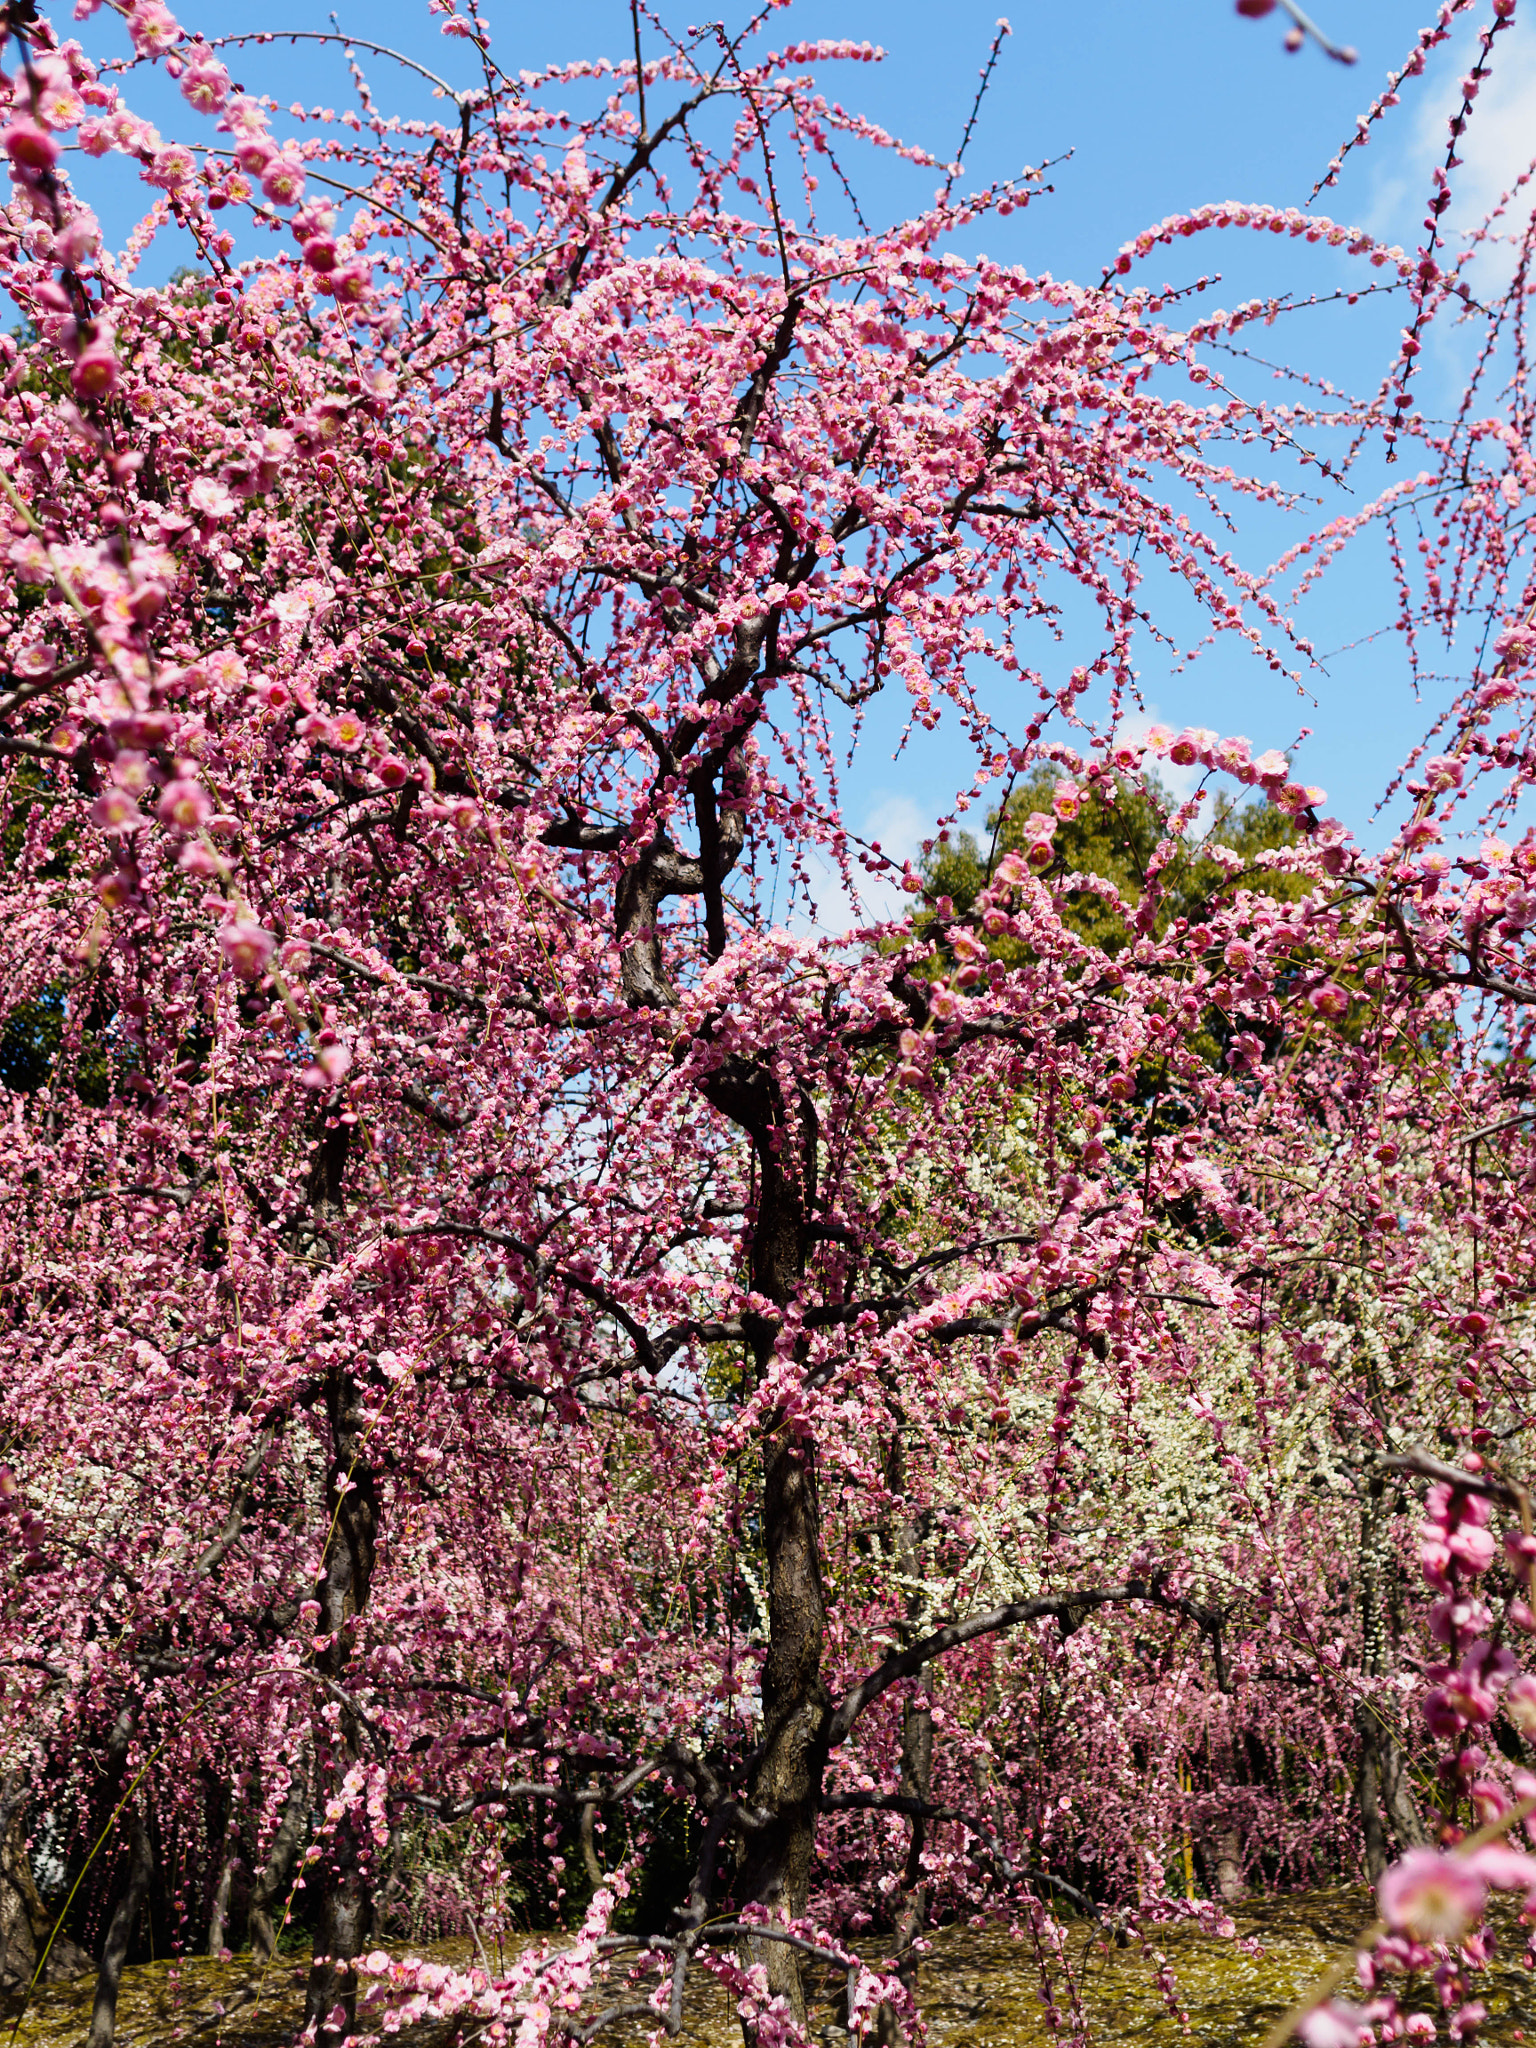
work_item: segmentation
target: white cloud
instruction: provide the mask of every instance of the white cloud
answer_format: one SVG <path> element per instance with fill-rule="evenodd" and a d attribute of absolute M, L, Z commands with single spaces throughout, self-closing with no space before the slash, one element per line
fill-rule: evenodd
<path fill-rule="evenodd" d="M 1462 163 L 1451 172 L 1450 249 L 1457 249 L 1457 236 L 1481 222 L 1528 172 L 1536 155 L 1536 33 L 1523 23 L 1500 34 L 1494 45 L 1490 77 L 1483 84 L 1457 150 Z M 1475 24 L 1470 20 L 1452 43 L 1431 54 L 1426 81 L 1405 85 L 1404 96 L 1429 87 L 1412 111 L 1406 139 L 1390 125 L 1403 114 L 1390 112 L 1373 133 L 1379 149 L 1372 198 L 1372 228 L 1387 239 L 1411 248 L 1422 239 L 1422 210 L 1432 192 L 1433 170 L 1443 163 L 1449 139 L 1448 124 L 1461 106 L 1462 84 L 1476 55 Z M 1528 185 L 1513 201 L 1510 217 L 1521 227 L 1536 193 L 1536 185 Z"/>
<path fill-rule="evenodd" d="M 1181 766 L 1164 758 L 1149 763 L 1156 773 L 1159 780 L 1177 801 L 1182 802 L 1191 794 L 1205 771 L 1196 763 Z M 1157 707 L 1154 703 L 1144 711 L 1123 717 L 1114 729 L 1115 741 L 1133 745 L 1143 742 L 1153 726 L 1161 724 L 1166 728 L 1170 722 L 1160 717 Z"/>
<path fill-rule="evenodd" d="M 887 857 L 899 863 L 917 857 L 924 839 L 935 829 L 912 798 L 899 794 L 885 794 L 865 814 L 862 837 L 878 844 Z"/>
<path fill-rule="evenodd" d="M 815 900 L 814 913 L 807 922 L 819 932 L 833 936 L 865 924 L 902 916 L 907 900 L 896 878 L 886 873 L 867 875 L 854 857 L 852 862 L 858 900 L 856 906 L 833 862 L 820 853 L 806 863 Z M 881 791 L 865 811 L 858 836 L 867 843 L 877 843 L 881 854 L 896 866 L 898 876 L 903 862 L 918 859 L 923 841 L 936 829 L 914 800 L 899 793 Z"/>

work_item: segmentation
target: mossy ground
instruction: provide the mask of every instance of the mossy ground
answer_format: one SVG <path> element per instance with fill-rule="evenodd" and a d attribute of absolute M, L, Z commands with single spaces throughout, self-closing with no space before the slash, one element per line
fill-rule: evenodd
<path fill-rule="evenodd" d="M 1150 2048 L 1257 2048 L 1273 2019 L 1335 1959 L 1372 1912 L 1366 1893 L 1334 1890 L 1260 1901 L 1236 1910 L 1237 1941 L 1210 1936 L 1189 1922 L 1160 1928 L 1154 1946 L 1172 1965 L 1188 2029 L 1159 1994 L 1152 1965 L 1137 1945 L 1119 1949 L 1089 1922 L 1066 1922 L 1075 1990 L 1094 2041 L 1108 2048 L 1134 2043 Z M 281 1955 L 266 1972 L 259 2002 L 250 1994 L 260 1973 L 246 1956 L 224 1963 L 194 1958 L 140 1965 L 125 1971 L 118 2016 L 118 2048 L 167 2048 L 170 2043 L 207 2044 L 207 2048 L 274 2048 L 292 2038 L 301 2019 L 305 1963 L 298 1955 Z M 1031 1952 L 1001 1931 L 948 1928 L 937 1932 L 920 1988 L 930 2048 L 1045 2048 L 1050 2041 Z M 80 2048 L 88 2026 L 93 1982 L 90 1977 L 38 1989 L 17 2026 L 18 1998 L 1 2007 L 7 2048 Z M 1506 1960 L 1478 1979 L 1474 1992 L 1490 2010 L 1481 2037 L 1487 2048 L 1509 2048 L 1536 2035 L 1536 1983 L 1519 1963 L 1524 1941 L 1512 1923 L 1499 1944 Z M 730 2000 L 702 1978 L 690 2000 L 683 2039 L 699 2048 L 739 2048 L 740 2034 Z M 846 2041 L 838 2024 L 837 1988 L 829 1976 L 813 2011 L 813 2028 L 831 2048 Z M 409 2048 L 447 2048 L 461 2028 L 418 2029 Z M 464 1967 L 473 1959 L 467 1942 L 444 1942 L 425 1952 Z M 1433 2013 L 1432 1987 L 1424 1985 L 1413 2003 Z M 1065 1983 L 1057 1985 L 1058 2003 L 1070 2014 L 1072 1999 Z"/>

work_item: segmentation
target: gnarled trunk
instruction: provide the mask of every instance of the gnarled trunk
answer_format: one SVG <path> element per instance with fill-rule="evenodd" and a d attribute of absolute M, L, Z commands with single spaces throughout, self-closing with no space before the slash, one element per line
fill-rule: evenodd
<path fill-rule="evenodd" d="M 316 1595 L 321 1609 L 320 1628 L 328 1641 L 317 1657 L 317 1668 L 338 1687 L 348 1661 L 350 1625 L 366 1606 L 376 1552 L 379 1509 L 375 1476 L 366 1459 L 361 1393 L 352 1375 L 337 1371 L 328 1376 L 326 1395 L 331 1442 L 331 1465 L 327 1497 L 332 1533 Z M 312 1963 L 306 1997 L 306 2026 L 313 2026 L 319 2048 L 334 2048 L 353 2031 L 356 1997 L 355 1960 L 367 1946 L 373 1927 L 373 1892 L 368 1843 L 350 1807 L 331 1829 L 315 1871 L 319 1897 Z M 351 1708 L 342 1702 L 330 1757 L 317 1759 L 317 1766 L 337 1789 L 360 1755 L 363 1732 Z"/>
<path fill-rule="evenodd" d="M 1401 1749 L 1394 1732 L 1371 1701 L 1363 1699 L 1356 1703 L 1355 1719 L 1360 1741 L 1357 1794 L 1367 1869 L 1372 1884 L 1378 1882 L 1390 1859 L 1388 1828 L 1394 1831 L 1401 1849 L 1422 1844 L 1427 1837 L 1408 1784 Z M 1379 1473 L 1370 1479 L 1362 1508 L 1359 1585 L 1362 1638 L 1362 1675 L 1368 1680 L 1382 1677 L 1388 1668 L 1387 1648 L 1388 1620 L 1383 1581 L 1394 1566 L 1386 1481 Z"/>
<path fill-rule="evenodd" d="M 762 1819 L 744 1839 L 737 1875 L 739 1896 L 781 1918 L 801 1918 L 807 1909 L 822 1781 L 828 1748 L 831 1702 L 820 1671 L 826 1626 L 814 1441 L 786 1417 L 772 1417 L 763 1439 L 762 1527 L 767 1569 L 769 1645 L 762 1678 L 763 1737 L 747 1797 Z M 779 1307 L 790 1302 L 803 1273 L 809 1219 L 815 1200 L 818 1133 L 814 1109 L 804 1093 L 789 1094 L 762 1068 L 729 1063 L 704 1084 L 709 1099 L 750 1135 L 756 1155 L 759 1186 L 750 1250 L 753 1288 Z M 806 2006 L 800 1958 L 786 1942 L 747 1941 L 748 1958 L 765 1967 L 771 1994 L 784 1997 L 799 2024 L 804 2025 Z M 774 1358 L 775 1334 L 769 1327 L 748 1330 L 759 1375 Z"/>
<path fill-rule="evenodd" d="M 27 1790 L 8 1778 L 0 1781 L 0 1991 L 28 1987 L 42 1962 L 44 1981 L 79 1975 L 91 1967 L 90 1959 L 74 1940 L 54 1932 L 50 1915 L 38 1892 L 28 1850 L 26 1823 Z"/>
<path fill-rule="evenodd" d="M 229 1788 L 212 1769 L 205 1765 L 203 1771 L 205 1819 L 214 1879 L 209 1898 L 208 1924 L 206 1945 L 209 1956 L 217 1960 L 227 1945 L 228 1917 L 236 1859 L 238 1834 L 235 1801 Z"/>
<path fill-rule="evenodd" d="M 916 1943 L 927 1927 L 928 1889 L 923 1869 L 927 1821 L 920 1811 L 911 1816 L 907 1858 L 893 1912 L 893 1948 L 898 1975 L 909 1992 L 915 1991 L 918 1963 Z M 931 1801 L 934 1730 L 932 1710 L 924 1695 L 909 1696 L 904 1705 L 898 1790 L 901 1797 L 926 1805 Z M 918 1637 L 922 1616 L 922 1539 L 918 1520 L 905 1513 L 888 1535 L 887 1545 L 893 1566 L 905 1584 L 906 1619 L 898 1634 L 904 1648 Z M 886 1484 L 892 1495 L 906 1494 L 905 1447 L 899 1428 L 892 1439 L 886 1462 Z M 883 2001 L 877 2017 L 878 2035 L 883 2044 L 896 2044 L 903 2036 L 894 2007 Z"/>
<path fill-rule="evenodd" d="M 144 1814 L 135 1808 L 130 1824 L 130 1858 L 127 1884 L 112 1915 L 103 1946 L 86 2048 L 111 2048 L 121 1976 L 135 1928 L 145 1901 L 154 1868 L 154 1853 Z"/>
<path fill-rule="evenodd" d="M 280 1821 L 265 1864 L 253 1887 L 249 1911 L 249 1926 L 253 1951 L 264 1957 L 274 1953 L 277 1932 L 272 1916 L 291 1883 L 307 1824 L 310 1803 L 308 1758 L 301 1753 L 293 1760 L 293 1773 Z"/>
<path fill-rule="evenodd" d="M 41 1940 L 46 1940 L 45 1917 L 27 1853 L 24 1824 L 25 1794 L 8 1778 L 0 1787 L 0 1990 L 28 1984 L 36 1968 Z"/>
<path fill-rule="evenodd" d="M 806 1441 L 779 1439 L 765 1447 L 764 1526 L 767 1555 L 770 1638 L 762 1685 L 763 1742 L 749 1794 L 751 1804 L 769 1817 L 749 1835 L 738 1882 L 745 1897 L 787 1920 L 804 1916 L 808 1903 L 818 1809 L 832 1706 L 820 1672 L 826 1617 L 819 1553 L 819 1533 L 813 1447 Z M 765 1966 L 771 1993 L 785 1997 L 799 2024 L 805 2020 L 805 1996 L 799 1957 L 786 1943 L 748 1942 L 751 1959 Z"/>

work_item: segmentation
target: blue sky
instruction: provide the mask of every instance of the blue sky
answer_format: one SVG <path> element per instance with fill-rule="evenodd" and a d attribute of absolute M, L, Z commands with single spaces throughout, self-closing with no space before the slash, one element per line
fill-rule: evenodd
<path fill-rule="evenodd" d="M 967 160 L 967 181 L 979 183 L 1057 157 L 1052 196 L 977 236 L 989 255 L 1094 281 L 1123 241 L 1163 215 L 1227 197 L 1298 205 L 1416 36 L 1427 0 L 1316 0 L 1326 28 L 1361 54 L 1352 69 L 1330 62 L 1314 47 L 1285 55 L 1279 11 L 1258 24 L 1237 18 L 1228 0 L 1101 0 L 1097 7 L 1037 5 L 1017 13 Z M 1247 734 L 1257 747 L 1289 744 L 1303 725 L 1313 728 L 1297 767 L 1330 791 L 1330 808 L 1370 840 L 1374 802 L 1395 765 L 1428 723 L 1430 706 L 1414 702 L 1400 648 L 1390 634 L 1339 654 L 1390 622 L 1391 591 L 1382 554 L 1369 546 L 1298 618 L 1328 661 L 1310 702 L 1231 649 L 1174 676 L 1148 651 L 1142 688 L 1155 715 Z M 958 143 L 996 21 L 996 5 L 954 0 L 941 9 L 902 0 L 798 0 L 774 21 L 772 41 L 831 34 L 877 41 L 886 61 L 844 70 L 829 89 L 891 129 L 947 155 Z M 1472 39 L 1465 31 L 1348 163 L 1342 187 L 1317 205 L 1405 246 L 1416 243 L 1430 168 L 1444 148 L 1444 117 Z M 908 851 L 971 775 L 964 739 L 943 731 L 893 760 L 903 706 L 881 711 L 847 790 L 851 823 L 877 829 L 889 851 Z M 1507 185 L 1536 146 L 1536 35 L 1519 27 L 1501 39 L 1499 69 L 1466 143 L 1454 222 Z M 1230 303 L 1282 282 L 1328 293 L 1344 280 L 1348 258 L 1236 233 L 1158 252 L 1147 267 L 1172 283 L 1217 270 L 1216 302 Z M 486 0 L 499 60 L 509 70 L 628 49 L 627 0 L 576 0 L 540 7 Z M 1398 300 L 1305 313 L 1274 332 L 1275 347 L 1355 391 L 1375 388 L 1403 318 Z M 339 0 L 340 27 L 409 52 L 462 84 L 473 79 L 464 45 L 443 39 L 423 0 Z M 236 76 L 284 101 L 346 105 L 350 91 L 339 55 L 308 44 L 243 52 Z M 207 32 L 329 28 L 330 0 L 181 0 L 180 19 Z M 932 196 L 934 174 L 870 155 L 851 165 L 866 215 L 897 219 Z M 145 188 L 80 164 L 81 177 L 114 240 L 126 234 Z M 376 58 L 367 64 L 379 102 L 404 114 L 434 111 L 421 82 Z M 170 134 L 190 125 L 178 99 L 141 72 L 128 97 Z M 1454 348 L 1426 356 L 1419 393 L 1427 411 L 1455 396 Z M 1238 553 L 1260 563 L 1282 542 L 1279 525 L 1254 516 L 1238 534 Z M 107 49 L 122 32 L 106 13 L 84 31 L 92 46 Z M 1248 365 L 1231 381 L 1250 392 L 1273 390 L 1263 367 Z M 998 698 L 993 712 L 1004 727 L 1020 728 L 1030 708 Z M 144 268 L 150 280 L 182 258 L 169 242 Z M 702 11 L 690 1 L 664 13 L 679 24 Z M 1387 472 L 1358 479 L 1366 495 Z"/>

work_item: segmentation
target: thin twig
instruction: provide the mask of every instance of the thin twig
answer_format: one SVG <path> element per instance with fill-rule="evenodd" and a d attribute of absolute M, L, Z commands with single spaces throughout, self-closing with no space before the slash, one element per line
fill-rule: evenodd
<path fill-rule="evenodd" d="M 631 0 L 630 10 L 631 14 L 635 57 L 639 128 L 639 140 L 643 145 L 648 138 L 644 77 L 638 9 L 638 0 Z"/>
<path fill-rule="evenodd" d="M 946 201 L 962 166 L 966 150 L 972 137 L 985 94 L 998 60 L 1003 41 L 1012 33 L 1010 24 L 1005 20 L 999 20 L 986 64 L 981 73 L 977 92 L 964 130 L 959 148 L 952 163 L 941 195 Z"/>

